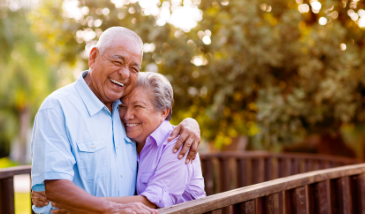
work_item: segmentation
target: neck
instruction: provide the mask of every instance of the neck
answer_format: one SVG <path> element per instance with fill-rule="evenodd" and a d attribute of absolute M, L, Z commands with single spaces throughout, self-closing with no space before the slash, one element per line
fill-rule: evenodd
<path fill-rule="evenodd" d="M 137 144 L 137 152 L 139 155 L 142 150 L 145 144 L 145 142 L 141 143 L 140 142 L 136 142 Z"/>
<path fill-rule="evenodd" d="M 112 103 L 114 102 L 107 102 L 103 101 L 102 97 L 100 95 L 94 86 L 91 80 L 90 73 L 89 71 L 88 73 L 84 78 L 84 79 L 86 83 L 90 89 L 104 105 L 108 108 L 111 113 L 112 111 Z"/>

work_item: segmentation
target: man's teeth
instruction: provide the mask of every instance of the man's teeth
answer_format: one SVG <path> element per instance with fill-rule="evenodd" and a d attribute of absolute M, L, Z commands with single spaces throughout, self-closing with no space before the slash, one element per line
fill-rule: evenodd
<path fill-rule="evenodd" d="M 117 84 L 123 87 L 125 85 L 115 80 L 111 79 L 110 79 L 113 83 Z"/>
<path fill-rule="evenodd" d="M 126 126 L 131 127 L 139 125 L 139 123 L 135 124 L 126 124 Z"/>

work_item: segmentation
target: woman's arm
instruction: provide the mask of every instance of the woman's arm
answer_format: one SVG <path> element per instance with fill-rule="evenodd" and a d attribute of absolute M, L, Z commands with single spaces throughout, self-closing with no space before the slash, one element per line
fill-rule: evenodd
<path fill-rule="evenodd" d="M 104 197 L 104 199 L 105 199 L 112 202 L 120 203 L 124 204 L 134 202 L 140 202 L 147 206 L 151 208 L 157 208 L 157 206 L 151 202 L 144 196 L 143 196 L 137 195 L 139 196 L 133 196 L 115 197 Z"/>

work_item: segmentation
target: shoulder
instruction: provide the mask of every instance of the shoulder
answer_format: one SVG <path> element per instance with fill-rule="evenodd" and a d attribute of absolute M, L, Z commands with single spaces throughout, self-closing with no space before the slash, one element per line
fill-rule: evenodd
<path fill-rule="evenodd" d="M 75 88 L 75 83 L 72 83 L 53 92 L 44 100 L 39 109 L 39 111 L 45 110 L 48 109 L 56 109 L 60 107 L 62 103 L 66 100 L 71 96 L 72 96 L 77 92 Z"/>

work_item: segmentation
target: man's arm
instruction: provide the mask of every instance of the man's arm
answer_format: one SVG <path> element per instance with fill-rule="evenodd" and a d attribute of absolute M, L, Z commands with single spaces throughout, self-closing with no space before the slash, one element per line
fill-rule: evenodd
<path fill-rule="evenodd" d="M 140 202 L 147 206 L 151 208 L 157 208 L 157 206 L 151 202 L 144 196 L 137 195 L 139 196 L 134 196 L 116 197 L 105 197 L 104 199 L 108 200 L 108 201 L 125 204 L 133 202 Z"/>
<path fill-rule="evenodd" d="M 177 126 L 175 128 L 168 139 L 170 141 L 174 139 L 179 135 L 180 135 L 173 149 L 173 152 L 176 153 L 180 148 L 182 144 L 183 146 L 178 156 L 179 159 L 182 159 L 185 155 L 188 150 L 189 152 L 185 162 L 186 164 L 193 161 L 196 157 L 198 151 L 198 147 L 200 143 L 200 129 L 199 125 L 195 119 L 190 118 L 186 118 Z"/>
<path fill-rule="evenodd" d="M 86 214 L 101 213 L 105 214 L 118 213 L 144 213 L 148 214 L 157 213 L 157 210 L 152 209 L 138 202 L 131 203 L 127 204 L 120 204 L 99 198 L 91 195 L 70 181 L 68 180 L 45 180 L 46 195 L 47 199 L 55 203 L 64 209 L 65 209 L 71 213 Z"/>

